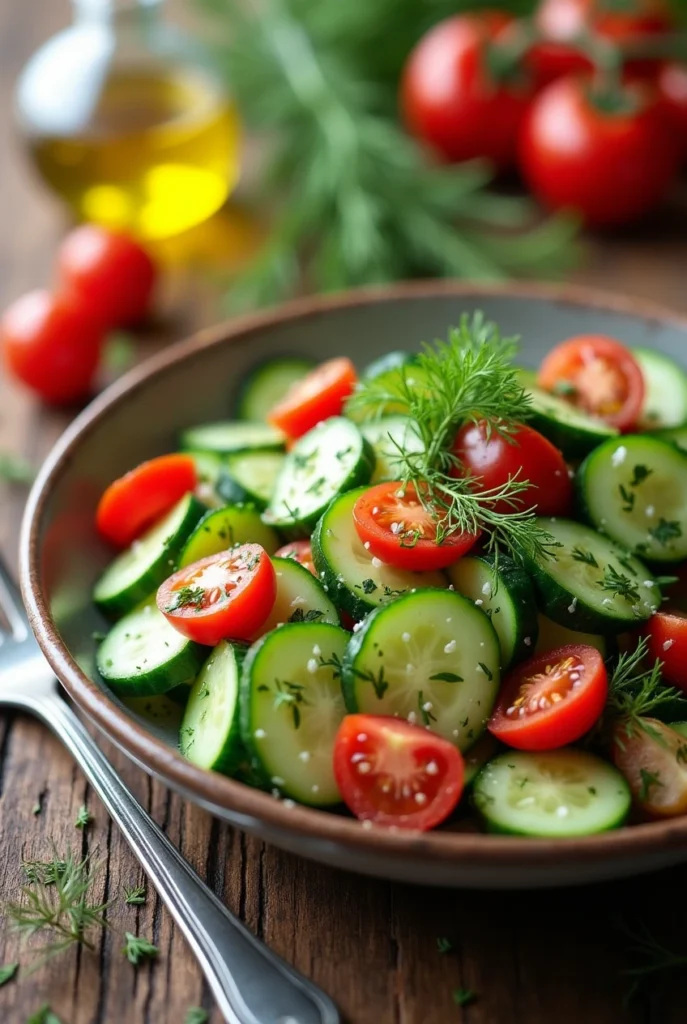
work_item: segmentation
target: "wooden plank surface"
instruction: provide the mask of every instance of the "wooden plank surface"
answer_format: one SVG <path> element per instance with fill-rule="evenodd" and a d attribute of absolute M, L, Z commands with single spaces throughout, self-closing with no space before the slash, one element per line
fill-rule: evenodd
<path fill-rule="evenodd" d="M 330 992 L 351 1024 L 575 1024 L 676 1024 L 686 1019 L 679 981 L 624 1008 L 626 945 L 621 926 L 645 923 L 658 938 L 687 953 L 683 923 L 686 868 L 638 880 L 568 891 L 499 894 L 426 890 L 358 877 L 297 860 L 214 821 L 155 783 L 109 746 L 108 751 L 125 781 L 214 890 L 272 947 Z M 183 1024 L 188 1006 L 201 1005 L 212 1011 L 212 1002 L 187 947 L 151 892 L 145 906 L 112 908 L 110 929 L 99 937 L 95 952 L 69 953 L 31 975 L 0 989 L 0 1024 L 22 1024 L 46 1001 L 66 1024 Z M 51 844 L 93 854 L 100 864 L 98 894 L 107 901 L 141 880 L 141 871 L 68 755 L 41 727 L 23 716 L 0 716 L 0 898 L 16 896 L 22 857 L 47 857 Z M 10 92 L 17 72 L 36 44 L 66 19 L 66 3 L 41 0 L 6 1 L 0 4 L 0 306 L 23 290 L 49 280 L 51 261 L 64 224 L 58 208 L 31 177 L 9 119 Z M 643 234 L 591 242 L 582 281 L 663 301 L 687 313 L 685 279 L 687 218 L 676 209 Z M 46 412 L 0 376 L 0 448 L 39 460 L 68 421 L 67 415 Z M 145 338 L 142 352 L 211 322 L 218 310 L 204 281 L 191 284 L 171 274 L 165 323 Z M 0 488 L 0 547 L 14 565 L 23 494 Z M 146 936 L 160 946 L 159 963 L 134 970 L 121 954 L 122 936 L 127 929 Z M 0 934 L 0 964 L 23 958 L 14 937 Z M 73 828 L 77 810 L 84 802 L 96 818 L 83 835 Z M 477 1000 L 461 1010 L 451 996 L 459 987 L 474 990 Z M 437 937 L 451 938 L 454 950 L 442 956 L 437 949 Z M 233 223 L 233 239 L 241 235 L 241 224 Z M 37 817 L 31 812 L 38 799 L 42 809 Z"/>

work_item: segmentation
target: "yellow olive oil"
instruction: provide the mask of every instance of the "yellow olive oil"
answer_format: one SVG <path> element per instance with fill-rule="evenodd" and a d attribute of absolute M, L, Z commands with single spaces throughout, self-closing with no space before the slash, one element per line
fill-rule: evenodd
<path fill-rule="evenodd" d="M 235 107 L 201 71 L 154 65 L 150 68 L 114 68 L 100 81 L 89 81 L 91 95 L 80 95 L 67 117 L 48 102 L 39 110 L 19 109 L 26 141 L 41 176 L 69 204 L 78 218 L 129 231 L 148 241 L 170 237 L 204 221 L 220 208 L 236 183 L 239 170 L 240 130 Z"/>

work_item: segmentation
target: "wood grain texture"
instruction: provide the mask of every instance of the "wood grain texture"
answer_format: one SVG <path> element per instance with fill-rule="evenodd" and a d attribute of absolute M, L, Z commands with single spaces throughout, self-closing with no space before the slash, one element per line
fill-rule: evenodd
<path fill-rule="evenodd" d="M 500 894 L 427 890 L 362 878 L 301 861 L 220 824 L 144 775 L 108 744 L 104 744 L 122 777 L 195 868 L 261 938 L 332 994 L 351 1024 L 603 1024 L 680 1024 L 685 1018 L 679 982 L 629 1008 L 623 1008 L 625 941 L 618 924 L 644 922 L 661 940 L 687 953 L 683 927 L 687 869 L 676 869 L 636 881 L 556 892 Z M 114 901 L 108 915 L 112 927 L 98 937 L 95 952 L 72 952 L 0 989 L 0 1024 L 22 1024 L 46 1001 L 66 1024 L 183 1024 L 188 1006 L 201 1005 L 212 1011 L 212 1002 L 191 954 L 150 889 L 144 907 L 124 906 L 122 888 L 143 881 L 139 867 L 67 754 L 40 726 L 25 717 L 0 716 L 0 899 L 14 898 L 21 883 L 21 857 L 46 858 L 52 844 L 92 855 L 100 865 L 94 898 Z M 67 19 L 67 3 L 48 0 L 5 1 L 0 13 L 0 304 L 49 278 L 51 259 L 64 224 L 58 209 L 33 180 L 21 156 L 9 118 L 9 99 L 15 75 L 36 44 Z M 687 312 L 684 278 L 687 218 L 678 206 L 643 234 L 591 242 L 582 281 L 659 300 Z M 67 422 L 67 414 L 46 412 L 0 375 L 0 448 L 39 461 Z M 214 320 L 218 308 L 206 283 L 172 271 L 165 291 L 165 321 L 143 339 L 142 353 Z M 0 486 L 0 546 L 14 566 L 23 494 Z M 124 931 L 145 935 L 160 946 L 159 962 L 134 970 L 121 953 Z M 0 963 L 27 959 L 12 935 L 0 935 Z M 85 802 L 95 819 L 83 834 L 73 827 L 78 808 Z M 224 227 L 229 255 L 244 227 L 237 218 Z M 452 994 L 461 987 L 476 992 L 476 1001 L 461 1010 Z M 450 938 L 454 949 L 444 955 L 437 950 L 437 937 Z M 40 816 L 31 812 L 40 799 Z"/>

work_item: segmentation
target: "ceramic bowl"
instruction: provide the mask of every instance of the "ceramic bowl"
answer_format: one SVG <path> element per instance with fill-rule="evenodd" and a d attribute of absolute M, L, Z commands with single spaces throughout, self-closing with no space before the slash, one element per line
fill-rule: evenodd
<path fill-rule="evenodd" d="M 684 359 L 687 352 L 687 321 L 654 306 L 577 290 L 518 285 L 490 288 L 451 283 L 421 283 L 302 302 L 213 328 L 165 351 L 129 373 L 95 400 L 73 423 L 49 455 L 29 498 L 21 538 L 21 583 L 31 622 L 43 651 L 72 699 L 91 720 L 141 767 L 222 819 L 299 855 L 360 872 L 422 884 L 498 888 L 572 884 L 628 875 L 687 860 L 687 818 L 638 825 L 598 836 L 562 841 L 534 840 L 478 834 L 470 824 L 424 834 L 364 829 L 348 816 L 290 805 L 238 782 L 193 766 L 177 753 L 175 730 L 122 704 L 97 677 L 93 634 L 105 625 L 90 599 L 92 585 L 112 555 L 94 533 L 93 516 L 97 500 L 106 484 L 142 460 L 173 448 L 180 430 L 193 424 L 229 416 L 242 375 L 256 362 L 283 353 L 302 353 L 321 359 L 344 353 L 362 366 L 391 349 L 414 349 L 422 341 L 444 336 L 462 313 L 481 309 L 507 333 L 522 336 L 522 363 L 534 366 L 553 344 L 578 333 L 604 333 Z"/>

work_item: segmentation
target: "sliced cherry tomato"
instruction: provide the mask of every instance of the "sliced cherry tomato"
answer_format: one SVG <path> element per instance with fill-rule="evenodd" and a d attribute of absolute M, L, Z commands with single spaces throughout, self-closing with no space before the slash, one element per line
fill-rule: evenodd
<path fill-rule="evenodd" d="M 120 549 L 128 546 L 187 493 L 195 490 L 197 482 L 196 466 L 192 457 L 184 454 L 171 454 L 152 459 L 143 463 L 112 483 L 106 490 L 100 500 L 96 513 L 96 524 L 101 536 Z"/>
<path fill-rule="evenodd" d="M 520 134 L 520 168 L 531 191 L 550 209 L 574 209 L 591 227 L 614 227 L 638 220 L 659 204 L 677 174 L 680 152 L 671 121 L 656 91 L 640 81 L 627 84 L 614 98 L 613 105 L 604 107 L 595 100 L 591 83 L 582 78 L 564 77 L 547 86 L 531 104 Z"/>
<path fill-rule="evenodd" d="M 669 683 L 687 693 L 687 614 L 672 609 L 668 611 L 659 611 L 652 616 L 646 627 L 650 657 L 662 661 L 662 674 Z"/>
<path fill-rule="evenodd" d="M 291 438 L 298 438 L 327 418 L 341 414 L 346 400 L 352 392 L 357 381 L 356 369 L 347 357 L 339 357 L 320 364 L 299 381 L 294 382 L 283 399 L 269 412 L 267 420 Z"/>
<path fill-rule="evenodd" d="M 604 710 L 608 693 L 607 673 L 601 654 L 594 648 L 579 644 L 571 644 L 534 657 L 521 664 L 506 677 L 499 695 L 496 708 L 488 725 L 489 731 L 499 740 L 518 749 L 536 751 L 556 749 L 578 740 L 596 723 Z"/>
<path fill-rule="evenodd" d="M 128 326 L 141 320 L 149 313 L 157 276 L 156 267 L 151 258 L 138 242 L 127 235 L 116 233 L 94 224 L 84 224 L 71 231 L 64 240 L 58 253 L 58 273 L 60 285 L 78 295 L 86 306 L 108 326 Z"/>
<path fill-rule="evenodd" d="M 421 503 L 414 487 L 397 482 L 384 482 L 369 488 L 357 500 L 353 509 L 354 525 L 361 540 L 371 555 L 388 564 L 411 571 L 430 571 L 443 568 L 454 563 L 475 544 L 479 534 L 452 532 L 437 545 L 437 525 L 441 520 L 441 509 L 435 514 Z"/>
<path fill-rule="evenodd" d="M 452 744 L 423 728 L 392 717 L 354 714 L 344 718 L 336 737 L 334 752 L 334 774 L 344 802 L 357 817 L 381 825 L 427 831 L 442 822 L 454 809 L 462 794 L 464 781 L 464 765 L 462 755 Z"/>
<path fill-rule="evenodd" d="M 645 812 L 653 817 L 671 817 L 687 814 L 687 738 L 657 719 L 643 717 L 639 719 L 621 722 L 614 728 L 612 744 L 612 756 L 615 764 L 626 778 L 636 802 Z"/>
<path fill-rule="evenodd" d="M 214 646 L 223 639 L 248 641 L 268 618 L 276 599 L 276 574 L 267 552 L 259 544 L 246 544 L 202 559 L 176 572 L 157 589 L 157 606 L 175 629 L 197 643 Z"/>
<path fill-rule="evenodd" d="M 104 336 L 101 322 L 73 296 L 59 294 L 55 295 L 43 290 L 36 290 L 25 295 L 10 305 L 4 314 L 0 326 L 0 342 L 6 364 L 14 375 L 49 403 L 66 404 L 85 398 L 91 392 L 100 359 Z"/>
<path fill-rule="evenodd" d="M 315 576 L 319 576 L 314 565 L 312 554 L 311 543 L 309 540 L 296 540 L 278 549 L 273 557 L 290 558 L 298 562 L 310 571 Z"/>
<path fill-rule="evenodd" d="M 530 486 L 510 499 L 494 502 L 492 506 L 494 510 L 503 513 L 535 507 L 539 515 L 562 516 L 568 513 L 572 504 L 573 488 L 569 472 L 562 453 L 536 430 L 527 426 L 519 426 L 507 439 L 493 431 L 489 434 L 485 422 L 466 424 L 457 434 L 453 449 L 464 467 L 474 475 L 476 489 L 486 492 L 499 489 L 511 478 L 530 482 Z"/>
<path fill-rule="evenodd" d="M 410 55 L 403 76 L 401 88 L 401 104 L 405 122 L 412 133 L 435 149 L 448 161 L 462 161 L 480 157 L 488 159 L 499 170 L 507 170 L 515 164 L 517 135 L 530 98 L 529 90 L 519 84 L 498 82 L 489 71 L 487 49 L 508 28 L 511 18 L 496 12 L 480 15 L 459 15 L 440 22 L 423 37 Z"/>
<path fill-rule="evenodd" d="M 564 398 L 572 404 L 604 420 L 610 425 L 626 432 L 634 428 L 641 414 L 645 388 L 641 367 L 629 350 L 616 340 L 602 335 L 580 335 L 563 342 L 550 351 L 543 361 L 538 374 L 538 382 L 541 387 Z"/>

